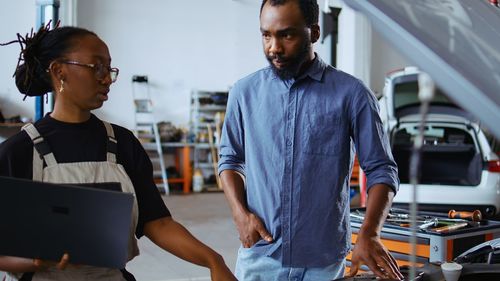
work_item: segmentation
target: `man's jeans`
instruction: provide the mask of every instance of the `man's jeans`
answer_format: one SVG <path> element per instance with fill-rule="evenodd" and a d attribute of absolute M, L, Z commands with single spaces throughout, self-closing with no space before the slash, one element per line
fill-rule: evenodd
<path fill-rule="evenodd" d="M 323 268 L 298 268 L 282 267 L 281 262 L 265 255 L 257 253 L 248 248 L 239 247 L 238 256 L 236 265 L 235 274 L 239 281 L 323 281 L 328 281 L 340 278 L 344 276 L 345 260 L 339 262 Z"/>

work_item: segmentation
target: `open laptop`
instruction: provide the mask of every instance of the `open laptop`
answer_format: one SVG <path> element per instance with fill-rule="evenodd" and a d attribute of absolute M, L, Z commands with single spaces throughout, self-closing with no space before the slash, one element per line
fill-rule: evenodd
<path fill-rule="evenodd" d="M 0 255 L 36 258 L 58 261 L 65 252 L 69 253 L 70 263 L 112 268 L 124 268 L 128 257 L 128 241 L 132 215 L 133 195 L 105 189 L 47 183 L 6 177 L 0 177 Z"/>

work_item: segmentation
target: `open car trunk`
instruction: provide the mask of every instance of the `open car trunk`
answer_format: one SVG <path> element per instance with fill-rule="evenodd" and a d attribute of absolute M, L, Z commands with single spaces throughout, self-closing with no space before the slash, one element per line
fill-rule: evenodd
<path fill-rule="evenodd" d="M 466 127 L 463 128 L 443 126 L 443 124 L 435 123 L 431 123 L 426 126 L 425 132 L 424 145 L 422 151 L 422 164 L 419 182 L 422 184 L 468 186 L 474 186 L 479 184 L 481 180 L 482 160 L 481 153 L 477 149 L 474 143 L 473 137 Z M 394 129 L 392 134 L 391 141 L 393 154 L 399 168 L 399 175 L 401 183 L 410 183 L 409 172 L 411 155 L 413 147 L 413 141 L 418 131 L 418 123 L 401 123 L 400 126 Z"/>

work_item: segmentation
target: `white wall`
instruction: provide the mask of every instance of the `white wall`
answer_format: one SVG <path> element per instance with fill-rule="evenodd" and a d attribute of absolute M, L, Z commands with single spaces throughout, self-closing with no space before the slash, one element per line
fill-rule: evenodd
<path fill-rule="evenodd" d="M 370 77 L 369 72 L 370 66 L 371 44 L 371 31 L 370 26 L 366 18 L 356 12 L 341 2 L 337 1 L 334 6 L 342 9 L 339 18 L 339 27 L 337 55 L 337 67 L 341 70 L 350 74 L 362 80 L 368 85 L 370 84 Z"/>
<path fill-rule="evenodd" d="M 405 57 L 400 54 L 401 53 L 385 41 L 381 34 L 374 29 L 372 29 L 372 37 L 371 50 L 372 54 L 371 58 L 370 81 L 370 88 L 377 94 L 382 94 L 383 87 L 386 74 L 394 70 L 403 68 L 406 66 L 411 65 Z"/>
<path fill-rule="evenodd" d="M 157 119 L 171 121 L 180 126 L 188 126 L 190 96 L 191 89 L 214 90 L 226 90 L 238 79 L 268 64 L 262 53 L 259 29 L 259 17 L 260 0 L 97 0 L 61 0 L 63 6 L 68 6 L 70 10 L 76 4 L 76 15 L 71 14 L 72 10 L 61 13 L 72 16 L 64 24 L 76 20 L 78 26 L 93 30 L 108 44 L 113 60 L 113 66 L 120 67 L 120 78 L 111 88 L 110 98 L 96 114 L 109 121 L 131 128 L 133 127 L 133 110 L 131 77 L 136 74 L 149 76 L 151 91 L 157 110 Z M 11 77 L 17 62 L 19 47 L 14 45 L 0 48 L 0 107 L 7 116 L 17 114 L 30 117 L 34 115 L 33 97 L 24 102 Z M 35 25 L 36 13 L 35 0 L 12 1 L 0 0 L 0 42 L 14 39 L 17 32 L 25 32 Z M 325 40 L 324 44 L 315 43 L 315 49 L 325 61 L 330 62 L 330 40 Z M 324 0 L 319 0 L 320 7 L 324 6 Z"/>
<path fill-rule="evenodd" d="M 113 59 L 113 65 L 120 68 L 120 77 L 110 93 L 110 99 L 97 113 L 100 117 L 127 127 L 133 128 L 132 74 L 149 75 L 153 98 L 158 109 L 158 119 L 172 121 L 177 125 L 187 126 L 189 118 L 189 94 L 192 89 L 215 90 L 226 90 L 238 79 L 266 65 L 260 41 L 258 13 L 260 6 L 260 0 L 99 0 L 62 0 L 61 14 L 64 24 L 75 22 L 80 26 L 93 30 L 108 43 Z M 382 91 L 384 77 L 387 72 L 407 65 L 406 60 L 380 37 L 365 18 L 353 11 L 339 0 L 330 0 L 328 5 L 341 7 L 337 67 L 362 79 L 377 93 Z M 20 46 L 13 45 L 0 48 L 0 110 L 7 116 L 20 115 L 32 118 L 34 114 L 34 98 L 29 98 L 23 102 L 11 76 L 16 65 Z M 36 8 L 34 0 L 24 0 L 16 1 L 0 0 L 0 43 L 16 39 L 16 32 L 27 33 L 36 23 Z M 315 48 L 325 61 L 330 62 L 331 36 L 323 44 L 315 43 Z M 325 0 L 319 0 L 320 8 L 325 8 Z"/>
<path fill-rule="evenodd" d="M 26 117 L 33 118 L 34 112 L 34 99 L 27 98 L 23 103 L 23 96 L 18 91 L 15 85 L 15 81 L 12 77 L 16 67 L 20 50 L 18 43 L 0 47 L 0 109 L 5 117 L 11 117 L 15 115 L 20 115 Z M 29 1 L 23 0 L 19 1 L 0 0 L 0 43 L 5 43 L 17 39 L 16 33 L 20 32 L 23 36 L 28 32 L 36 25 L 36 7 L 34 1 Z"/>
<path fill-rule="evenodd" d="M 408 65 L 407 61 L 399 52 L 386 42 L 384 38 L 372 27 L 368 19 L 363 15 L 353 10 L 340 0 L 329 0 L 330 7 L 337 7 L 342 9 L 339 19 L 339 39 L 337 55 L 337 67 L 342 70 L 355 76 L 364 81 L 372 90 L 376 94 L 381 94 L 384 84 L 384 79 L 386 74 L 391 71 Z"/>
<path fill-rule="evenodd" d="M 120 68 L 120 77 L 112 89 L 109 100 L 99 112 L 103 118 L 130 127 L 133 123 L 133 111 L 131 78 L 133 74 L 149 75 L 152 96 L 158 113 L 158 119 L 172 121 L 177 125 L 187 126 L 189 117 L 189 97 L 191 89 L 214 90 L 227 90 L 236 80 L 267 65 L 261 46 L 259 27 L 259 18 L 260 0 L 193 0 L 189 1 L 167 0 L 126 1 L 121 0 L 79 0 L 78 5 L 78 25 L 93 30 L 108 44 L 113 60 L 113 65 Z M 319 53 L 329 62 L 329 41 L 323 46 L 315 46 Z"/>

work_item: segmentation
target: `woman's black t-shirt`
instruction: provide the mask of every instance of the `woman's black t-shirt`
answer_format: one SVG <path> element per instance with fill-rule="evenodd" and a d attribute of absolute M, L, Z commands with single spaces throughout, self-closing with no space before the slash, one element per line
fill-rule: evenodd
<path fill-rule="evenodd" d="M 107 137 L 106 130 L 102 122 L 93 114 L 88 121 L 81 123 L 68 123 L 57 121 L 48 115 L 36 122 L 35 126 L 48 144 L 58 163 L 65 163 L 91 161 L 106 161 L 106 152 Z M 147 154 L 132 132 L 122 127 L 112 124 L 117 142 L 117 163 L 122 165 L 131 180 L 135 190 L 138 203 L 139 215 L 138 224 L 136 230 L 136 235 L 139 239 L 143 234 L 144 224 L 150 221 L 171 215 L 163 201 L 153 180 L 152 164 Z M 32 179 L 33 144 L 26 132 L 22 131 L 0 144 L 0 175 L 19 178 Z"/>

